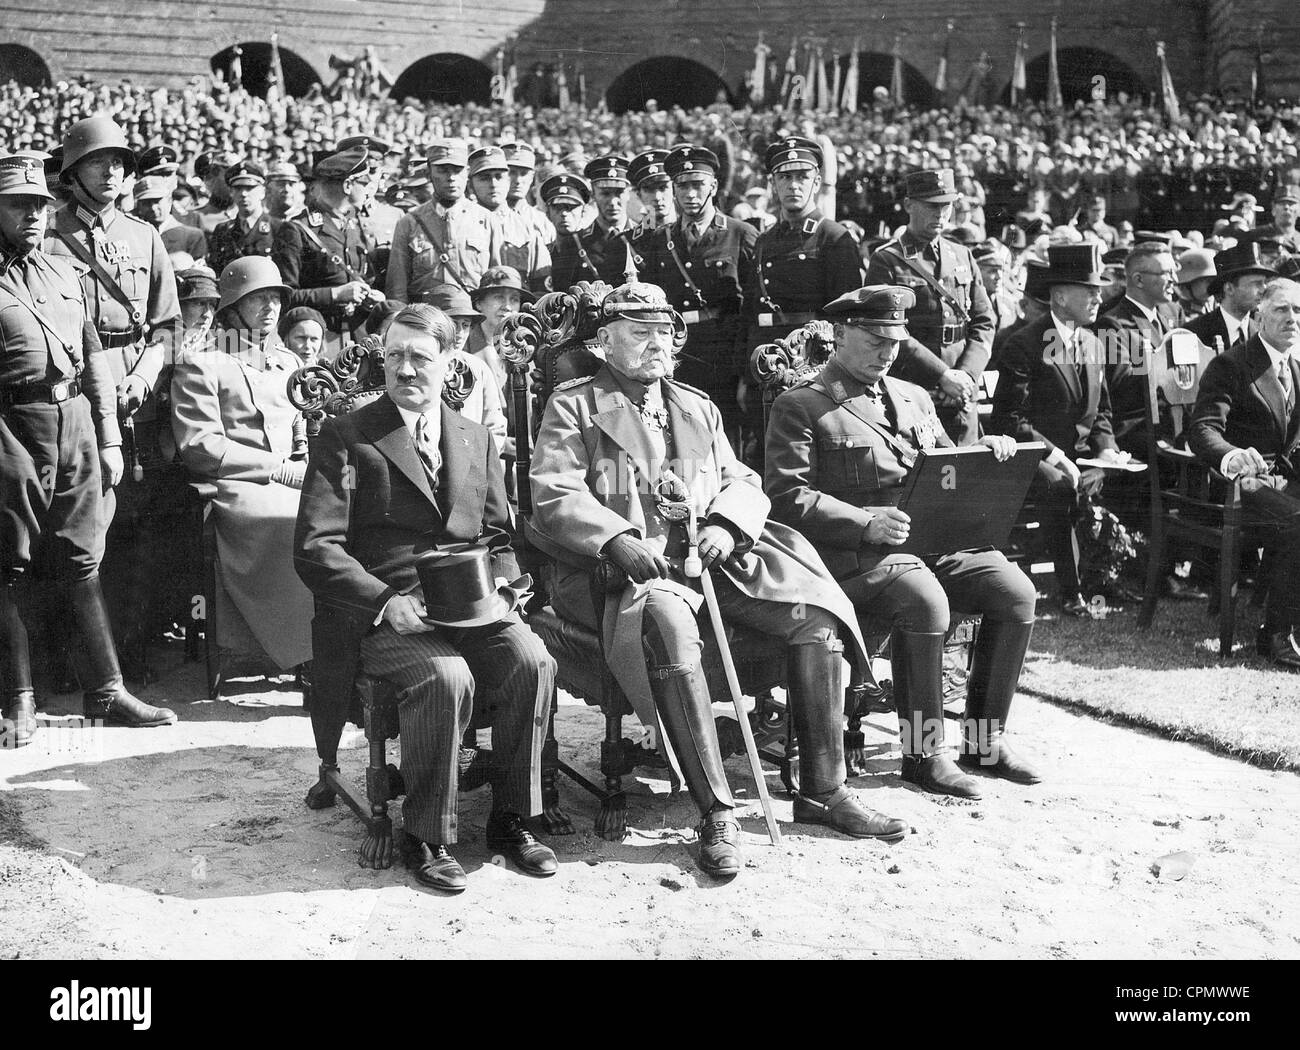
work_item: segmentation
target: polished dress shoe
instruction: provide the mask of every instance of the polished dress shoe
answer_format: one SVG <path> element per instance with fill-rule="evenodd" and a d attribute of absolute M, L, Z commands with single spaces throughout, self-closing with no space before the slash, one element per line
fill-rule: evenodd
<path fill-rule="evenodd" d="M 795 794 L 793 806 L 794 822 L 827 826 L 855 838 L 877 838 L 890 843 L 899 841 L 909 833 L 907 823 L 862 806 L 846 787 L 841 786 L 825 798 L 819 799 L 800 794 Z"/>
<path fill-rule="evenodd" d="M 1007 780 L 1018 784 L 1031 785 L 1041 783 L 1042 778 L 1035 768 L 1015 753 L 1001 736 L 990 742 L 991 758 L 976 751 L 964 751 L 958 759 L 958 763 L 962 768 Z"/>
<path fill-rule="evenodd" d="M 550 848 L 540 843 L 527 828 L 522 817 L 515 813 L 503 812 L 493 812 L 489 816 L 486 832 L 486 837 L 488 848 L 506 855 L 523 873 L 539 877 L 549 877 L 557 872 L 558 864 L 555 854 Z"/>
<path fill-rule="evenodd" d="M 735 877 L 741 869 L 741 860 L 738 842 L 740 830 L 731 810 L 723 810 L 709 813 L 703 817 L 697 831 L 699 842 L 698 866 L 707 874 L 718 879 L 729 879 Z"/>
<path fill-rule="evenodd" d="M 1293 631 L 1268 631 L 1261 627 L 1257 637 L 1257 652 L 1268 659 L 1276 666 L 1292 671 L 1300 671 L 1300 646 Z"/>
<path fill-rule="evenodd" d="M 423 885 L 450 893 L 461 893 L 467 887 L 467 877 L 461 866 L 444 845 L 426 843 L 403 831 L 402 854 L 404 863 L 414 874 L 417 881 Z"/>
<path fill-rule="evenodd" d="M 915 785 L 930 793 L 947 795 L 974 800 L 982 799 L 982 793 L 978 783 L 975 779 L 960 772 L 957 766 L 947 754 L 941 753 L 923 757 L 904 755 L 902 761 L 901 776 L 904 781 Z"/>

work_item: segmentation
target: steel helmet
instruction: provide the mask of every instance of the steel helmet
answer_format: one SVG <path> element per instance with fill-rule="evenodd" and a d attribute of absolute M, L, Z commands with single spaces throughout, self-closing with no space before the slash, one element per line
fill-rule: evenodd
<path fill-rule="evenodd" d="M 66 182 L 75 165 L 93 153 L 110 150 L 121 155 L 127 174 L 134 174 L 137 167 L 136 156 L 129 146 L 124 132 L 110 116 L 96 116 L 81 120 L 72 125 L 64 136 L 60 177 Z"/>
<path fill-rule="evenodd" d="M 248 256 L 230 262 L 221 273 L 219 281 L 220 298 L 217 309 L 219 313 L 236 304 L 244 297 L 254 292 L 266 289 L 277 289 L 283 302 L 291 290 L 283 283 L 278 268 L 272 260 L 263 256 Z"/>

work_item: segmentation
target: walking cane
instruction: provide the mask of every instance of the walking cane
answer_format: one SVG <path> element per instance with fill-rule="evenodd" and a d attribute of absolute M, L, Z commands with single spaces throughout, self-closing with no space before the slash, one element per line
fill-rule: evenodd
<path fill-rule="evenodd" d="M 759 755 L 747 714 L 744 709 L 742 693 L 711 576 L 703 568 L 698 552 L 698 530 L 689 494 L 680 498 L 685 486 L 669 472 L 658 484 L 659 510 L 669 520 L 683 520 L 687 529 L 688 554 L 684 562 L 684 572 L 687 578 L 699 578 L 722 660 L 725 674 L 745 746 L 750 768 L 755 781 L 770 840 L 773 845 L 780 845 L 781 834 L 773 812 Z"/>

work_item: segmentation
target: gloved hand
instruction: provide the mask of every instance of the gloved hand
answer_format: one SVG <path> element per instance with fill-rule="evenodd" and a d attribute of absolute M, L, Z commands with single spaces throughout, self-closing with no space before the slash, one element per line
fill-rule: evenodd
<path fill-rule="evenodd" d="M 276 482 L 297 489 L 301 489 L 305 478 L 306 463 L 285 458 L 271 475 L 271 481 Z"/>
<path fill-rule="evenodd" d="M 733 554 L 736 544 L 735 538 L 726 527 L 715 524 L 706 524 L 700 530 L 698 536 L 698 548 L 702 566 L 707 569 L 716 562 L 724 562 Z"/>
<path fill-rule="evenodd" d="M 623 533 L 610 540 L 603 549 L 604 555 L 627 574 L 630 580 L 635 583 L 643 583 L 655 578 L 666 578 L 670 572 L 668 562 L 651 545 L 629 533 Z"/>
<path fill-rule="evenodd" d="M 135 375 L 125 377 L 118 391 L 118 405 L 119 417 L 124 417 L 132 415 L 137 411 L 150 391 L 143 379 Z"/>

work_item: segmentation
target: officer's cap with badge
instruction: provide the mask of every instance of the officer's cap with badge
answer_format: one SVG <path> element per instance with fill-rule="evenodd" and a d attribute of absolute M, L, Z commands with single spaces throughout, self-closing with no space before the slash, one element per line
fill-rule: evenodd
<path fill-rule="evenodd" d="M 503 150 L 495 146 L 487 146 L 474 150 L 468 157 L 469 177 L 473 178 L 478 175 L 496 171 L 508 173 L 509 167 L 506 155 Z"/>
<path fill-rule="evenodd" d="M 716 155 L 710 149 L 683 142 L 672 147 L 664 161 L 665 172 L 674 182 L 685 176 L 701 174 L 716 176 L 720 168 L 720 163 Z"/>
<path fill-rule="evenodd" d="M 267 182 L 278 181 L 297 182 L 302 181 L 301 175 L 295 165 L 287 161 L 279 160 L 271 163 L 267 166 L 265 177 Z"/>
<path fill-rule="evenodd" d="M 238 162 L 238 158 L 235 154 L 222 150 L 201 152 L 196 158 L 193 165 L 194 174 L 200 178 L 204 178 L 223 172 Z"/>
<path fill-rule="evenodd" d="M 139 155 L 138 166 L 139 173 L 145 176 L 156 175 L 170 176 L 176 174 L 179 169 L 179 152 L 171 146 L 166 144 L 157 144 L 146 149 Z"/>
<path fill-rule="evenodd" d="M 623 189 L 630 185 L 629 174 L 629 161 L 624 157 L 612 154 L 597 158 L 586 164 L 583 173 L 594 189 L 607 188 Z"/>
<path fill-rule="evenodd" d="M 173 180 L 165 176 L 151 175 L 138 180 L 132 190 L 132 194 L 136 202 L 151 200 L 171 199 L 173 187 Z"/>
<path fill-rule="evenodd" d="M 764 166 L 769 176 L 784 171 L 811 170 L 820 172 L 823 160 L 823 152 L 816 142 L 808 138 L 796 136 L 788 136 L 771 144 L 767 149 L 764 156 Z"/>
<path fill-rule="evenodd" d="M 265 185 L 266 173 L 262 167 L 248 160 L 241 160 L 226 171 L 226 182 L 229 188 L 259 186 Z"/>
<path fill-rule="evenodd" d="M 43 163 L 31 156 L 10 155 L 0 157 L 0 196 L 31 196 L 47 200 L 54 200 L 54 195 L 47 189 Z"/>
<path fill-rule="evenodd" d="M 372 163 L 378 164 L 386 154 L 392 151 L 391 144 L 374 136 L 368 135 L 355 135 L 345 137 L 336 144 L 336 151 L 346 151 L 358 148 L 365 149 Z"/>
<path fill-rule="evenodd" d="M 547 178 L 542 184 L 539 191 L 541 198 L 546 205 L 561 205 L 582 206 L 592 199 L 592 187 L 582 176 L 566 172 L 561 172 Z"/>
<path fill-rule="evenodd" d="M 536 155 L 532 146 L 527 143 L 518 141 L 514 141 L 503 144 L 501 148 L 507 159 L 509 167 L 530 170 L 536 170 Z"/>
<path fill-rule="evenodd" d="M 445 166 L 463 168 L 468 164 L 468 145 L 463 139 L 441 138 L 432 141 L 429 145 L 426 152 L 426 163 L 431 166 Z"/>
<path fill-rule="evenodd" d="M 127 174 L 134 174 L 137 162 L 135 152 L 130 148 L 124 131 L 108 116 L 95 116 L 78 121 L 69 128 L 63 139 L 61 177 L 65 182 L 69 180 L 76 165 L 83 160 L 95 154 L 109 152 L 120 157 Z"/>
<path fill-rule="evenodd" d="M 955 177 L 953 169 L 944 169 L 914 171 L 905 176 L 905 195 L 908 199 L 936 204 L 953 203 L 961 197 L 955 187 Z"/>
<path fill-rule="evenodd" d="M 915 294 L 907 287 L 884 285 L 870 285 L 844 294 L 822 308 L 822 314 L 834 323 L 873 329 L 881 337 L 897 340 L 908 339 L 906 314 L 916 303 Z"/>
<path fill-rule="evenodd" d="M 650 185 L 667 185 L 670 181 L 663 166 L 669 151 L 662 148 L 654 148 L 636 155 L 629 164 L 628 178 L 632 185 L 638 189 Z"/>
<path fill-rule="evenodd" d="M 334 150 L 324 151 L 316 155 L 312 173 L 314 179 L 324 181 L 344 181 L 353 176 L 368 171 L 368 150 L 363 146 L 356 146 L 346 150 Z"/>

